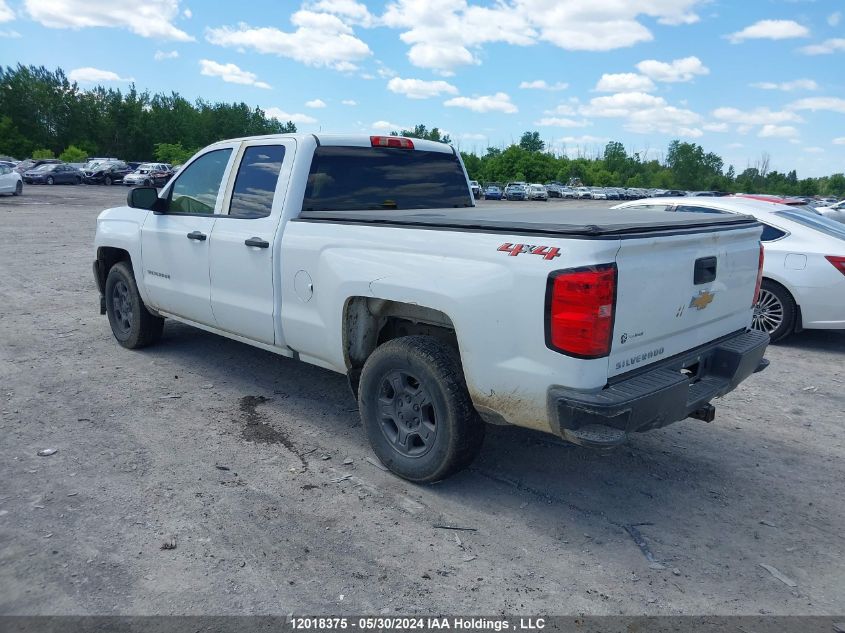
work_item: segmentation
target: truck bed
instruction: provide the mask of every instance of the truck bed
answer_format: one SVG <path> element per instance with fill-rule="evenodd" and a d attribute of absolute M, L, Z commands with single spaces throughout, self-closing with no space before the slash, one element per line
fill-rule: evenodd
<path fill-rule="evenodd" d="M 693 232 L 719 230 L 757 224 L 756 219 L 750 216 L 730 214 L 707 214 L 638 209 L 619 210 L 582 206 L 553 207 L 540 209 L 522 204 L 494 204 L 452 209 L 430 209 L 339 211 L 302 211 L 298 221 L 361 224 L 378 224 L 387 226 L 455 230 L 594 238 L 673 232 Z"/>

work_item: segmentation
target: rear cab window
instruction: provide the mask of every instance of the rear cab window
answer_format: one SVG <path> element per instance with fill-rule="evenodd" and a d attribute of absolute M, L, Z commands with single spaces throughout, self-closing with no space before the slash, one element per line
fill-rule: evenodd
<path fill-rule="evenodd" d="M 445 152 L 377 147 L 320 146 L 314 152 L 303 202 L 303 211 L 333 211 L 426 209 L 470 207 L 474 204 L 464 171 L 457 157 L 451 152 Z"/>

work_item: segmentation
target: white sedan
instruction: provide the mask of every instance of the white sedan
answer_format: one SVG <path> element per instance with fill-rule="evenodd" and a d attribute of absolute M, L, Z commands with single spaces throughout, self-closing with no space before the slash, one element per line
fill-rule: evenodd
<path fill-rule="evenodd" d="M 23 187 L 21 174 L 7 165 L 0 165 L 0 194 L 5 194 L 22 195 Z"/>
<path fill-rule="evenodd" d="M 704 213 L 735 213 L 755 216 L 763 225 L 762 239 L 765 255 L 761 292 L 754 313 L 753 326 L 769 333 L 773 342 L 780 340 L 794 332 L 806 329 L 845 329 L 845 225 L 804 209 L 751 199 L 734 197 L 686 197 L 635 200 L 617 205 L 613 209 L 643 208 Z"/>

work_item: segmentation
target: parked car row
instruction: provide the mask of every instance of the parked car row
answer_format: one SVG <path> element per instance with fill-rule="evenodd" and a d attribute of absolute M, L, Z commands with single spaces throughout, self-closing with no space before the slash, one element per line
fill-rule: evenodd
<path fill-rule="evenodd" d="M 477 181 L 470 181 L 477 199 L 476 186 L 485 199 L 498 200 L 544 200 L 552 198 L 571 199 L 620 200 L 629 200 L 658 197 L 696 195 L 701 196 L 721 196 L 726 194 L 711 191 L 689 192 L 677 190 L 603 187 L 569 186 L 554 182 L 543 184 L 531 184 L 524 182 L 516 182 L 508 183 L 504 188 L 498 183 L 491 183 L 483 187 L 478 186 Z"/>
<path fill-rule="evenodd" d="M 149 186 L 162 187 L 170 180 L 176 171 L 173 165 L 167 163 L 153 162 L 142 163 L 121 161 L 115 158 L 91 158 L 85 163 L 66 163 L 58 159 L 29 159 L 18 162 L 2 161 L 0 165 L 2 169 L 0 189 L 0 193 L 14 193 L 19 196 L 22 192 L 23 183 L 52 185 L 63 184 L 101 184 L 105 185 L 122 184 L 129 186 Z"/>

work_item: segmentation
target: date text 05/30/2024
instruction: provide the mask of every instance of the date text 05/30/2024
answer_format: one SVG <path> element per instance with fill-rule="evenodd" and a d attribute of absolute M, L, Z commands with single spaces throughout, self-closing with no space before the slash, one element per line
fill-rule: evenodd
<path fill-rule="evenodd" d="M 421 630 L 498 631 L 512 630 L 517 631 L 538 631 L 544 629 L 546 623 L 544 618 L 530 617 L 521 617 L 514 620 L 456 616 L 450 617 L 392 617 L 388 616 L 351 618 L 347 617 L 294 617 L 290 618 L 289 623 L 294 630 L 309 631 L 358 629 L 363 630 Z"/>

